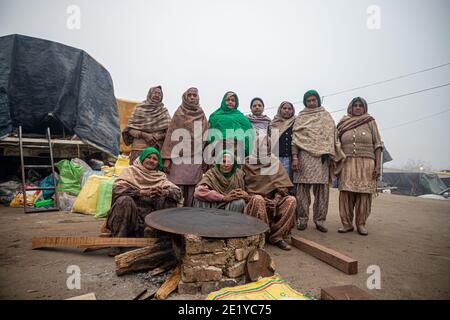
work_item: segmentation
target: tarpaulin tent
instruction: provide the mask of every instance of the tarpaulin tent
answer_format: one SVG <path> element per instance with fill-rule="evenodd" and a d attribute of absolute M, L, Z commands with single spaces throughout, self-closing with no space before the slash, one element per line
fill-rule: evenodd
<path fill-rule="evenodd" d="M 385 182 L 389 185 L 397 188 L 396 190 L 392 190 L 392 193 L 397 194 L 405 195 L 418 196 L 426 194 L 438 194 L 447 188 L 447 187 L 442 181 L 437 174 L 418 172 L 385 172 L 383 175 L 383 182 Z"/>
<path fill-rule="evenodd" d="M 46 127 L 50 127 L 53 134 L 65 133 L 75 134 L 84 142 L 92 145 L 105 152 L 115 155 L 119 155 L 119 139 L 120 135 L 118 111 L 111 77 L 108 71 L 88 54 L 82 50 L 51 41 L 20 35 L 10 35 L 0 37 L 0 140 L 6 137 L 21 124 L 24 133 L 33 134 L 44 134 Z"/>

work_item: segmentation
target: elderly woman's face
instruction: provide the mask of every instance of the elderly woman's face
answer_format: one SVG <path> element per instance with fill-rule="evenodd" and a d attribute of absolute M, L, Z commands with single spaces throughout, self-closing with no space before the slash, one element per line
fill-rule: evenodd
<path fill-rule="evenodd" d="M 158 156 L 155 154 L 150 154 L 146 159 L 145 157 L 143 164 L 146 169 L 151 170 L 156 170 L 157 167 L 159 162 Z"/>
<path fill-rule="evenodd" d="M 222 161 L 220 165 L 220 171 L 224 173 L 230 173 L 233 167 L 233 163 L 231 155 L 225 155 L 222 157 Z"/>
<path fill-rule="evenodd" d="M 252 114 L 256 116 L 260 116 L 262 115 L 264 111 L 264 107 L 261 101 L 260 100 L 256 100 L 252 103 L 251 110 Z"/>
<path fill-rule="evenodd" d="M 236 107 L 236 98 L 233 94 L 232 96 L 228 96 L 225 101 L 225 104 L 230 108 L 235 109 Z"/>
<path fill-rule="evenodd" d="M 319 106 L 318 101 L 316 96 L 313 95 L 309 97 L 306 100 L 306 106 L 310 108 L 317 108 Z"/>
<path fill-rule="evenodd" d="M 152 91 L 150 95 L 150 100 L 153 102 L 160 102 L 162 99 L 162 93 L 161 89 L 157 88 L 153 90 Z"/>
<path fill-rule="evenodd" d="M 352 109 L 352 114 L 355 116 L 359 116 L 363 114 L 364 114 L 364 109 L 363 104 L 359 101 L 357 101 L 353 104 Z"/>
<path fill-rule="evenodd" d="M 294 114 L 294 110 L 292 106 L 288 103 L 285 103 L 282 107 L 280 111 L 282 118 L 286 119 L 290 119 Z"/>
<path fill-rule="evenodd" d="M 187 101 L 192 104 L 196 102 L 198 98 L 198 97 L 197 93 L 193 91 L 189 91 L 187 94 Z"/>

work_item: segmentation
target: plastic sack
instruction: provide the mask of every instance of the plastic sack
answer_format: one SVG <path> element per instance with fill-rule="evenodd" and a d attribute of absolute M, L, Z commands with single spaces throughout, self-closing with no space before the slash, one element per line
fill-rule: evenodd
<path fill-rule="evenodd" d="M 59 171 L 59 181 L 57 185 L 57 192 L 64 192 L 73 195 L 78 195 L 81 189 L 81 177 L 84 171 L 85 171 L 84 167 L 79 164 L 70 162 L 69 160 L 62 160 L 55 164 Z"/>
<path fill-rule="evenodd" d="M 116 176 L 119 176 L 121 172 L 124 168 L 129 167 L 129 157 L 124 155 L 119 155 L 115 164 L 115 168 L 114 173 Z"/>
<path fill-rule="evenodd" d="M 98 175 L 103 176 L 104 174 L 104 172 L 103 171 L 87 170 L 89 171 L 85 171 L 82 175 L 81 182 L 80 184 L 82 189 L 85 184 L 90 176 L 94 175 Z"/>
<path fill-rule="evenodd" d="M 77 197 L 64 192 L 57 192 L 58 198 L 58 204 L 61 211 L 67 211 L 67 212 L 71 211 L 72 208 L 75 201 Z"/>
<path fill-rule="evenodd" d="M 314 300 L 314 299 L 296 291 L 289 286 L 277 273 L 271 277 L 262 278 L 258 281 L 243 285 L 234 287 L 226 288 L 210 293 L 207 297 L 207 300 Z"/>
<path fill-rule="evenodd" d="M 95 218 L 104 218 L 106 217 L 111 206 L 112 200 L 112 192 L 113 184 L 116 179 L 115 177 L 114 177 L 102 182 L 101 183 L 98 189 L 97 202 Z"/>
<path fill-rule="evenodd" d="M 39 201 L 42 197 L 41 192 L 40 190 L 29 190 L 31 191 L 26 191 L 26 206 L 30 207 L 34 206 L 35 201 Z M 9 203 L 10 207 L 22 207 L 24 204 L 23 200 L 24 201 L 22 185 L 20 185 L 17 189 L 14 197 L 10 204 Z M 25 188 L 34 188 L 38 187 L 36 185 L 27 183 L 26 185 L 25 183 Z"/>
<path fill-rule="evenodd" d="M 0 183 L 0 204 L 7 205 L 9 205 L 14 198 L 16 193 L 17 188 L 22 184 L 18 181 L 12 180 L 9 181 L 7 181 Z"/>
<path fill-rule="evenodd" d="M 86 183 L 81 190 L 72 208 L 72 212 L 83 213 L 81 214 L 96 215 L 98 189 L 101 183 L 111 178 L 108 177 L 95 175 L 91 175 L 88 179 Z"/>
<path fill-rule="evenodd" d="M 113 167 L 106 166 L 102 166 L 101 169 L 105 176 L 112 177 L 114 174 L 115 168 Z"/>
<path fill-rule="evenodd" d="M 53 178 L 51 173 L 50 175 L 46 177 L 39 183 L 39 187 L 43 188 L 52 187 L 53 187 Z M 47 200 L 47 199 L 51 199 L 54 194 L 55 191 L 53 190 L 42 190 L 42 194 L 44 199 Z M 55 173 L 56 182 L 58 185 L 59 176 Z"/>

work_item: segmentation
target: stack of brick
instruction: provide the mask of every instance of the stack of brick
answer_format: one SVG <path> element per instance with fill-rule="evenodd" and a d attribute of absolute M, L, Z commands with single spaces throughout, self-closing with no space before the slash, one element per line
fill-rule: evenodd
<path fill-rule="evenodd" d="M 245 269 L 247 256 L 253 250 L 257 248 L 263 248 L 265 243 L 265 238 L 264 234 L 241 238 L 215 239 L 207 239 L 192 235 L 185 236 L 183 243 L 185 253 L 182 261 L 181 280 L 178 287 L 179 294 L 196 294 L 198 293 L 207 294 L 225 287 L 232 287 L 246 283 Z"/>

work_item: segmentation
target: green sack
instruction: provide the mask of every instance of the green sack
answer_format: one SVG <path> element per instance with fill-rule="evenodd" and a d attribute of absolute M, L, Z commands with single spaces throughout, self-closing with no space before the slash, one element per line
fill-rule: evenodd
<path fill-rule="evenodd" d="M 72 195 L 78 195 L 81 189 L 81 185 L 80 183 L 82 175 L 85 170 L 81 165 L 72 163 L 71 161 L 64 159 L 66 160 L 62 160 L 55 164 L 59 171 L 59 180 L 57 186 L 57 192 L 65 192 Z"/>
<path fill-rule="evenodd" d="M 112 190 L 113 184 L 116 179 L 116 177 L 111 177 L 111 179 L 104 181 L 99 185 L 98 189 L 97 202 L 95 218 L 104 218 L 106 217 L 111 206 L 112 200 Z"/>

